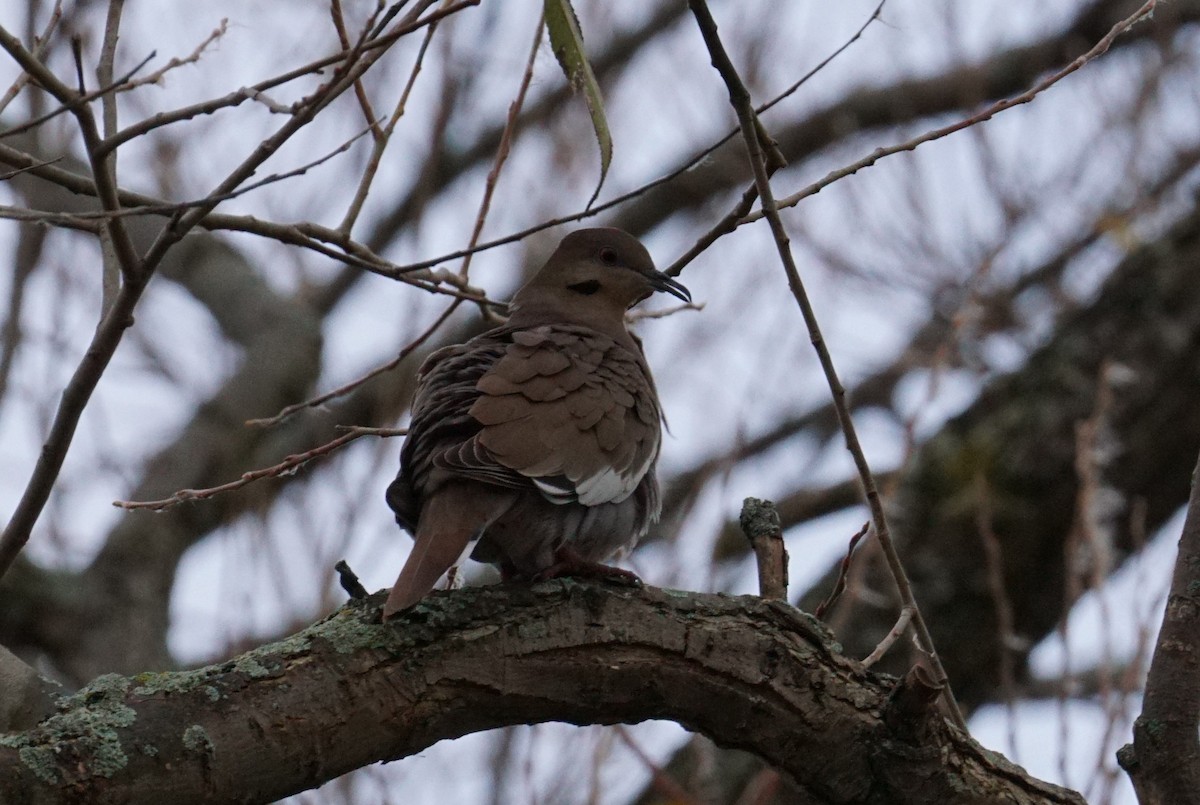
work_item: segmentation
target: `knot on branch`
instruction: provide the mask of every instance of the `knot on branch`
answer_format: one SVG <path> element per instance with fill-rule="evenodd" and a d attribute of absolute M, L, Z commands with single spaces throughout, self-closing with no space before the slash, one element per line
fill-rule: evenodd
<path fill-rule="evenodd" d="M 891 691 L 883 709 L 883 721 L 892 734 L 910 743 L 919 743 L 928 737 L 930 722 L 930 714 L 936 710 L 936 703 L 944 688 L 938 683 L 924 666 L 918 664 L 913 666 Z"/>

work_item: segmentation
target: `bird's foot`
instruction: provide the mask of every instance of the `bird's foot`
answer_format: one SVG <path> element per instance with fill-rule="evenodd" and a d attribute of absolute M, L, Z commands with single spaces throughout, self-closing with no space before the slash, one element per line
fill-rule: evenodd
<path fill-rule="evenodd" d="M 633 587 L 642 587 L 642 580 L 631 571 L 584 559 L 571 548 L 559 548 L 555 555 L 556 562 L 533 576 L 535 582 L 565 577 L 592 579 L 614 582 Z"/>

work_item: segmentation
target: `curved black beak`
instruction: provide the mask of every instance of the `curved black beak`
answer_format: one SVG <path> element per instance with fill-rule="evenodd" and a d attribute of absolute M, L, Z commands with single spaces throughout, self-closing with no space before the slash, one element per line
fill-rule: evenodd
<path fill-rule="evenodd" d="M 691 295 L 689 290 L 682 284 L 673 278 L 664 273 L 656 270 L 650 277 L 650 284 L 656 291 L 660 291 L 668 293 L 678 298 L 687 303 L 691 304 Z"/>

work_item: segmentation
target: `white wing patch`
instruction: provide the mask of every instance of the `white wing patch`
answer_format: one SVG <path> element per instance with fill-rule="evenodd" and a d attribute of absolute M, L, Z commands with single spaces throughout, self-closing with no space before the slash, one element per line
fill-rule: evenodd
<path fill-rule="evenodd" d="M 654 461 L 657 449 L 646 455 L 641 465 L 623 472 L 608 466 L 598 473 L 574 482 L 560 475 L 553 478 L 530 478 L 538 489 L 551 503 L 560 505 L 577 502 L 587 506 L 594 506 L 606 503 L 618 503 L 628 498 L 636 489 Z"/>
<path fill-rule="evenodd" d="M 590 506 L 625 500 L 636 489 L 641 476 L 623 475 L 611 467 L 606 467 L 601 472 L 579 481 L 576 486 L 579 503 Z"/>
<path fill-rule="evenodd" d="M 533 483 L 542 494 L 552 503 L 558 505 L 564 505 L 577 501 L 575 489 L 568 479 L 558 476 L 551 480 L 540 478 L 532 478 Z"/>

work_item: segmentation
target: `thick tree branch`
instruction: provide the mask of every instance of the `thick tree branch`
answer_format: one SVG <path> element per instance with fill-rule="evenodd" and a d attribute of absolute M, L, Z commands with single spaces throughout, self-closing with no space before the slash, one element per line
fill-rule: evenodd
<path fill-rule="evenodd" d="M 2 646 L 0 646 L 0 732 L 30 728 L 53 713 L 53 695 L 58 692 L 58 685 L 42 677 L 32 668 Z"/>
<path fill-rule="evenodd" d="M 368 763 L 405 757 L 444 739 L 507 725 L 555 720 L 581 724 L 633 723 L 648 719 L 672 719 L 721 743 L 758 753 L 791 778 L 816 801 L 834 803 L 977 802 L 1082 803 L 1077 794 L 1037 781 L 952 728 L 929 708 L 904 709 L 914 691 L 890 678 L 873 675 L 839 654 L 832 636 L 809 616 L 777 602 L 559 580 L 531 587 L 508 585 L 436 594 L 389 626 L 377 624 L 380 597 L 345 608 L 291 638 L 194 672 L 102 677 L 62 703 L 61 711 L 33 729 L 0 738 L 0 799 L 27 803 L 60 802 L 65 795 L 90 802 L 266 802 L 303 790 Z"/>
<path fill-rule="evenodd" d="M 1142 713 L 1134 724 L 1134 742 L 1117 753 L 1122 767 L 1130 774 L 1141 805 L 1192 805 L 1200 801 L 1200 667 L 1200 464 L 1199 460 L 1192 476 L 1192 491 L 1181 537 L 1165 614 L 1148 675 Z"/>

